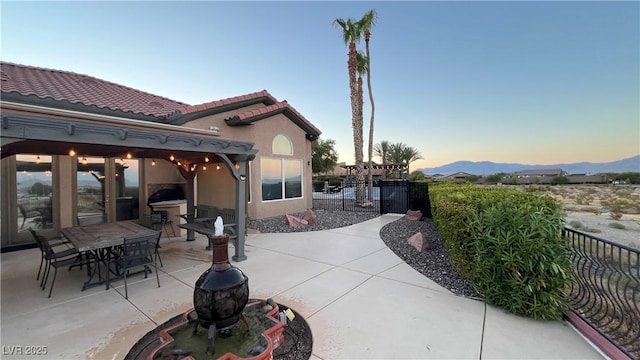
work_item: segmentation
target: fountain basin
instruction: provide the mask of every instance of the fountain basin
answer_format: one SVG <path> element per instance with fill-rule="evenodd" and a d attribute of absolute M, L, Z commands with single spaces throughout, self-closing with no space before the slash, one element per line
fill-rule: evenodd
<path fill-rule="evenodd" d="M 197 360 L 206 359 L 231 360 L 249 359 L 254 360 L 271 359 L 274 349 L 278 348 L 284 341 L 284 324 L 277 319 L 279 308 L 277 304 L 269 311 L 265 313 L 262 308 L 267 302 L 253 299 L 249 301 L 243 312 L 249 324 L 255 331 L 247 332 L 245 321 L 240 321 L 232 326 L 234 335 L 229 338 L 225 338 L 219 334 L 216 338 L 216 352 L 212 355 L 206 355 L 206 344 L 207 336 L 206 331 L 201 331 L 194 339 L 191 334 L 196 323 L 197 314 L 193 309 L 171 319 L 158 327 L 159 331 L 154 330 L 140 340 L 124 359 L 144 359 L 149 360 L 168 359 Z M 246 351 L 257 348 L 264 350 L 257 354 L 251 354 Z M 244 347 L 235 351 L 226 351 L 237 346 L 239 341 Z M 254 332 L 264 329 L 257 334 Z"/>

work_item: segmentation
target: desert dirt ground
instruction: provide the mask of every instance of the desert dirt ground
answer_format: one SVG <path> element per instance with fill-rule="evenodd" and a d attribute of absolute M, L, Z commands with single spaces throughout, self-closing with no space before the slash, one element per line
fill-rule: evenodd
<path fill-rule="evenodd" d="M 565 214 L 566 225 L 573 228 L 593 235 L 600 238 L 635 248 L 640 250 L 640 185 L 558 185 L 554 186 L 548 185 L 527 185 L 524 190 L 539 192 L 551 196 L 562 204 Z"/>

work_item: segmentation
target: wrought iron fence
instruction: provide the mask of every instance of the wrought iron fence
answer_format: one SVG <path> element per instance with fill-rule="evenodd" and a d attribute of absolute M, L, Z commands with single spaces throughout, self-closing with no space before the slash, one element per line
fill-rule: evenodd
<path fill-rule="evenodd" d="M 420 210 L 425 217 L 431 218 L 431 212 L 428 191 L 428 186 L 426 182 L 410 182 L 406 180 L 374 180 L 370 198 L 367 181 L 359 184 L 353 181 L 332 182 L 328 181 L 322 182 L 313 182 L 313 209 L 376 212 L 381 214 L 390 213 L 404 214 L 409 210 Z M 357 197 L 359 187 L 362 196 L 359 202 Z"/>
<path fill-rule="evenodd" d="M 618 244 L 573 229 L 563 228 L 562 235 L 568 239 L 570 247 L 570 256 L 573 263 L 574 280 L 569 293 L 570 297 L 570 303 L 575 313 L 588 323 L 597 331 L 619 347 L 618 348 L 632 358 L 640 358 L 640 250 Z"/>
<path fill-rule="evenodd" d="M 360 203 L 356 202 L 356 197 L 358 185 L 355 181 L 350 181 L 332 182 L 327 181 L 323 182 L 313 182 L 313 209 L 350 211 L 373 212 L 380 212 L 380 189 L 377 182 L 374 183 L 371 199 L 368 195 L 368 182 L 359 185 L 363 192 L 364 196 Z"/>

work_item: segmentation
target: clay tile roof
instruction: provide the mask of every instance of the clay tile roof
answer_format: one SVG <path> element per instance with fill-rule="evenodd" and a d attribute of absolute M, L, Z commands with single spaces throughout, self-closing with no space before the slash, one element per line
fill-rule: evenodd
<path fill-rule="evenodd" d="M 3 94 L 17 94 L 25 96 L 32 95 L 41 99 L 50 99 L 100 108 L 160 117 L 173 113 L 188 104 L 183 103 L 89 76 L 71 72 L 28 66 L 5 62 L 0 62 L 0 87 Z"/>
<path fill-rule="evenodd" d="M 239 114 L 227 120 L 234 120 L 246 123 L 257 117 L 286 110 L 290 111 L 296 117 L 307 127 L 318 134 L 318 136 L 322 132 L 318 129 L 292 106 L 285 100 L 266 107 L 247 111 Z"/>
<path fill-rule="evenodd" d="M 276 103 L 277 101 L 267 90 L 263 90 L 258 92 L 214 101 L 202 104 L 191 106 L 186 106 L 177 110 L 183 114 L 187 114 L 191 113 L 219 107 L 226 105 L 229 105 L 249 100 L 255 99 L 266 98 L 271 103 Z"/>

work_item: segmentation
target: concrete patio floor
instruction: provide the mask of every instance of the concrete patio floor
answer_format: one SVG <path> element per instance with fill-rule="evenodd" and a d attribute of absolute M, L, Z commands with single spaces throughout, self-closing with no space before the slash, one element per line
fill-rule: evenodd
<path fill-rule="evenodd" d="M 566 322 L 542 322 L 516 316 L 476 300 L 459 297 L 412 269 L 386 247 L 378 235 L 380 228 L 399 216 L 385 215 L 353 226 L 325 231 L 279 234 L 249 234 L 246 245 L 248 260 L 234 264 L 248 275 L 251 298 L 270 298 L 291 307 L 305 317 L 313 332 L 313 359 L 602 359 L 603 355 L 592 346 Z M 72 359 L 122 359 L 137 340 L 159 324 L 192 307 L 193 286 L 198 276 L 210 265 L 211 256 L 204 248 L 207 240 L 202 236 L 194 242 L 187 242 L 182 238 L 163 239 L 161 252 L 164 265 L 160 270 L 161 287 L 157 288 L 155 275 L 145 279 L 140 275 L 131 278 L 128 284 L 129 300 L 124 298 L 123 281 L 114 282 L 108 291 L 102 285 L 80 292 L 86 273 L 77 269 L 59 271 L 51 299 L 39 288 L 36 279 L 40 255 L 37 249 L 1 254 L 1 335 L 3 359 L 41 358 Z M 48 356 L 9 355 L 12 346 L 47 346 Z"/>

